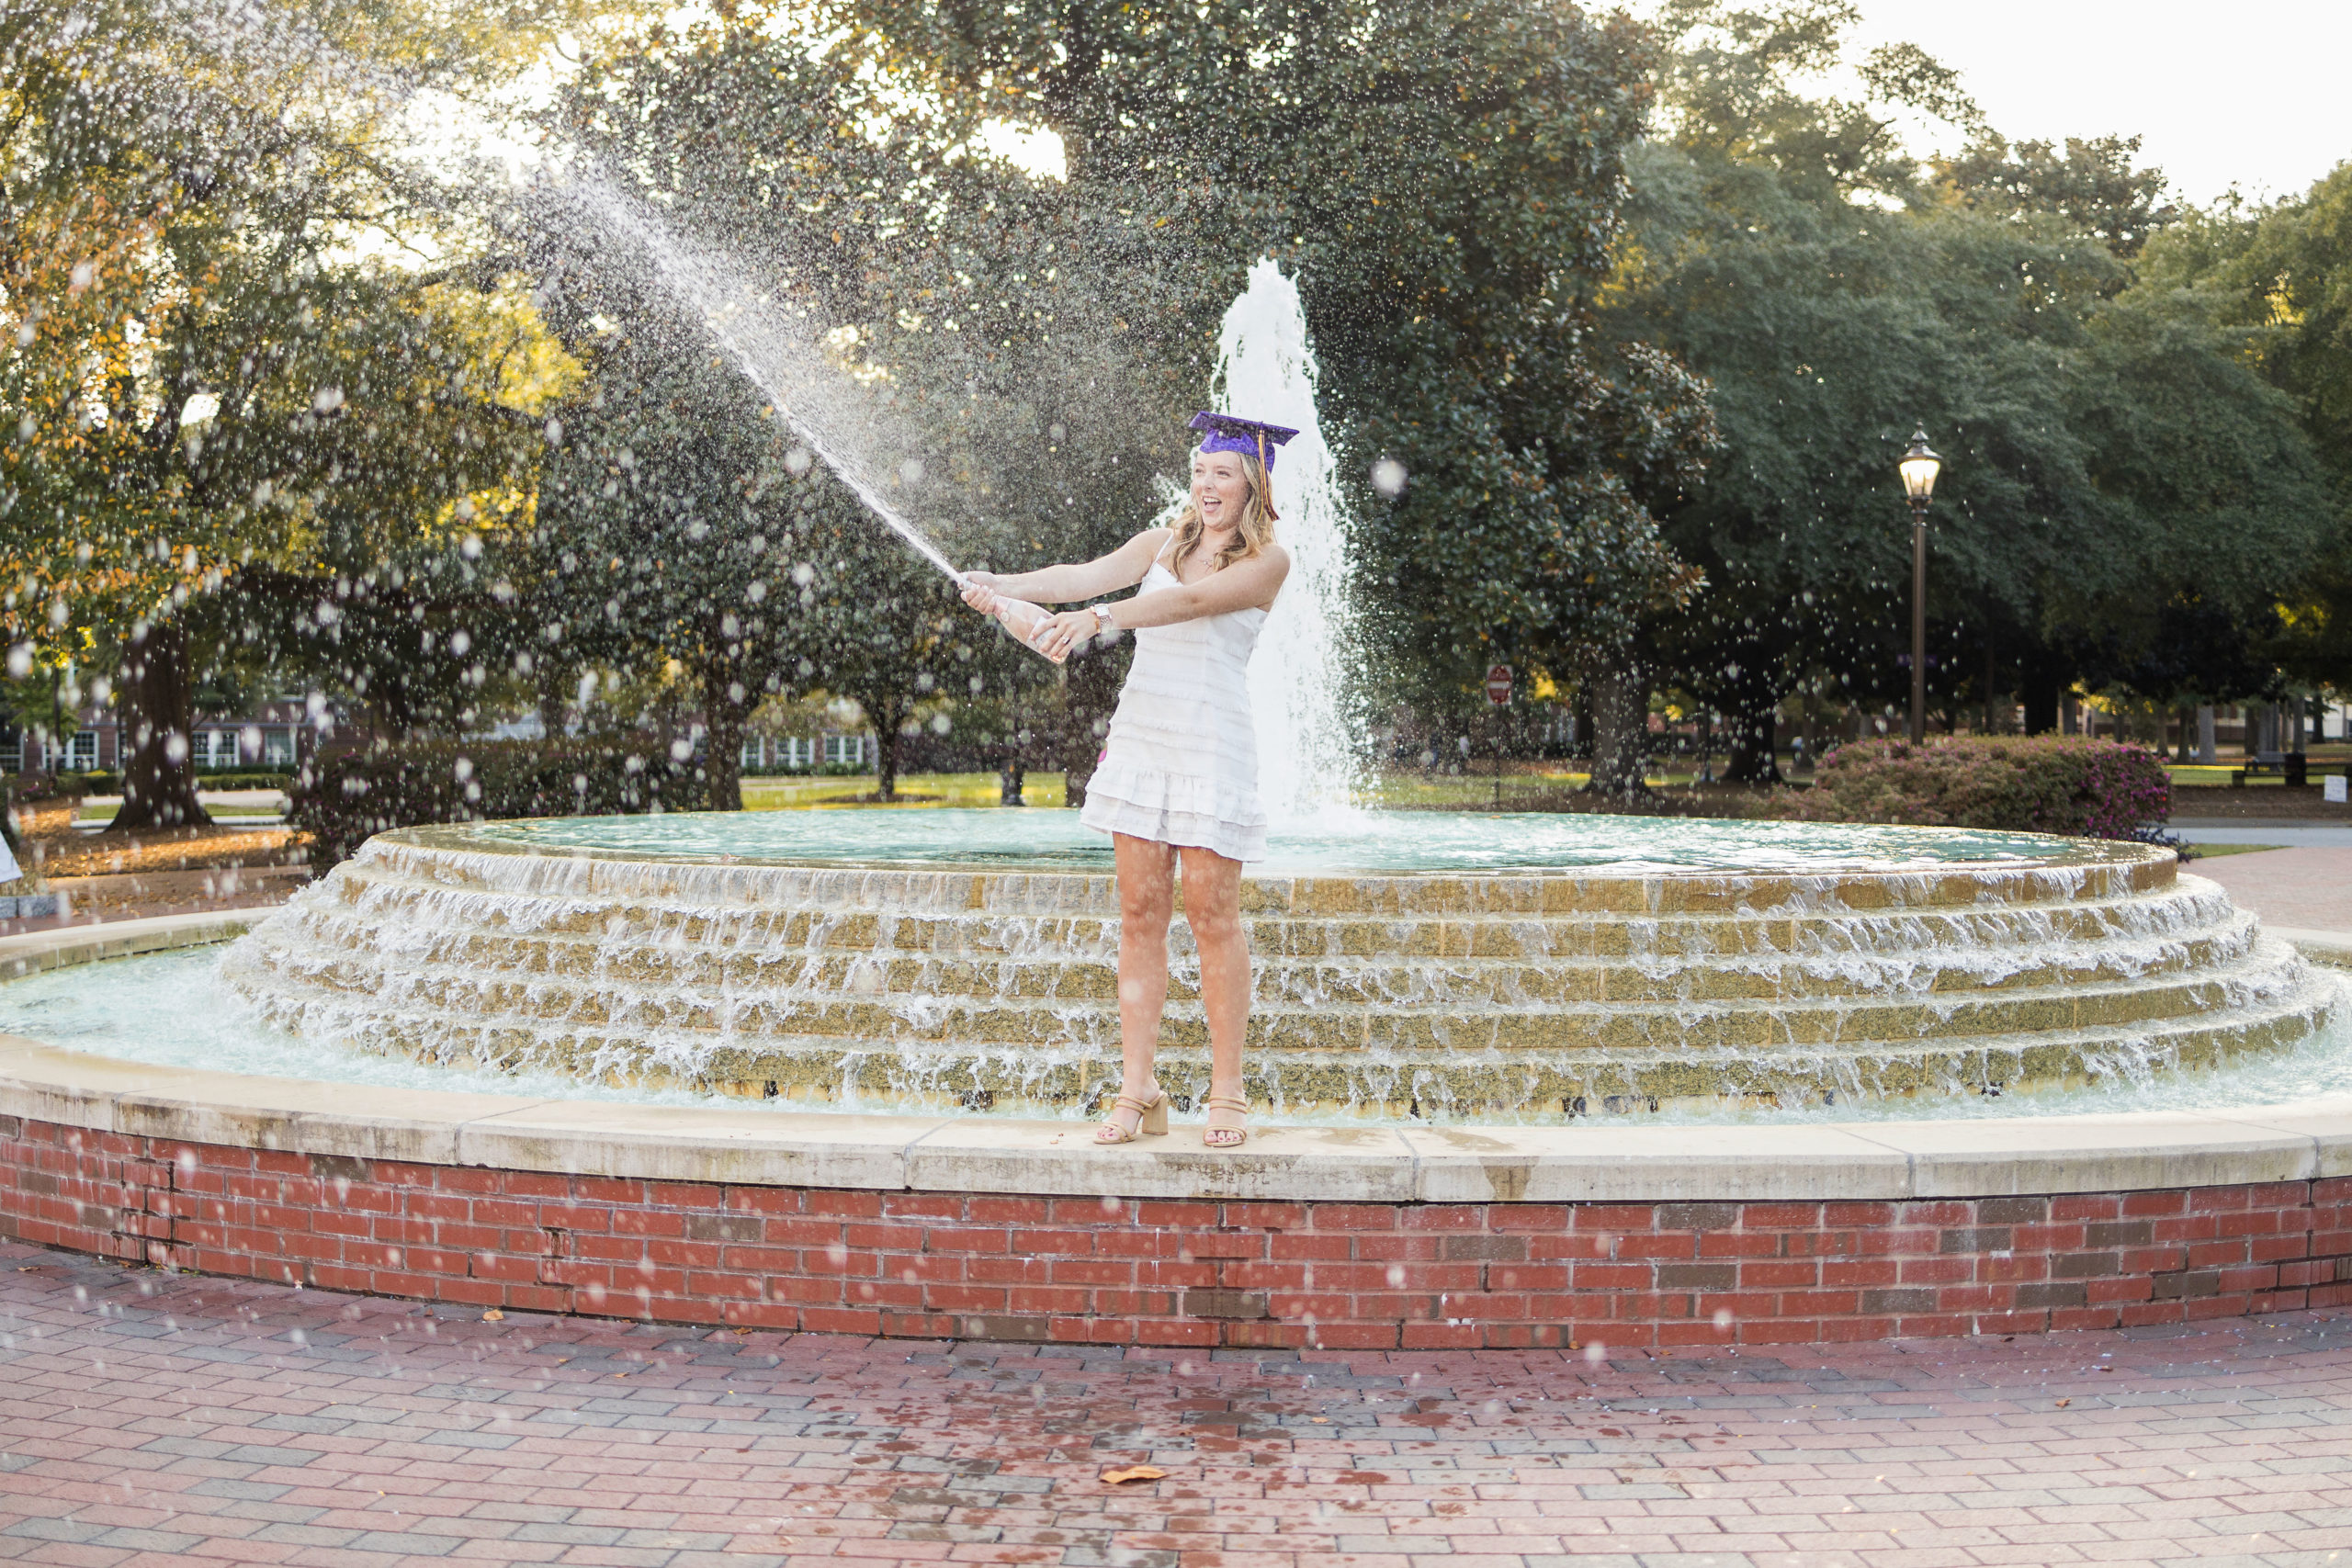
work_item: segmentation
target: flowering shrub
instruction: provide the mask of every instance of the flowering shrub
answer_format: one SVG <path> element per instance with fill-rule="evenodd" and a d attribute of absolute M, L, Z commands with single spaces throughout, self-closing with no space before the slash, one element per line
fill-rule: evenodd
<path fill-rule="evenodd" d="M 321 876 L 375 833 L 406 826 L 554 816 L 608 815 L 701 808 L 708 797 L 703 771 L 691 761 L 673 761 L 650 736 L 490 742 L 423 741 L 336 754 L 315 761 L 295 776 L 289 820 L 309 835 L 311 865 Z"/>
<path fill-rule="evenodd" d="M 2127 839 L 2169 816 L 2170 781 L 2160 754 L 2143 747 L 2077 737 L 2049 736 L 2030 738 L 1934 738 L 1917 747 L 1903 739 L 1872 739 L 1843 745 L 1821 760 L 1813 789 L 1795 798 L 1792 814 L 1809 820 L 1903 823 Z"/>

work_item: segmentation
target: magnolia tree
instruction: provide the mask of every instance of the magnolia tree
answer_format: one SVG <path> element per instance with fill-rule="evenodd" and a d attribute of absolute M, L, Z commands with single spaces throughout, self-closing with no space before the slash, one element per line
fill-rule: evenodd
<path fill-rule="evenodd" d="M 517 7 L 493 37 L 472 17 L 328 2 L 294 14 L 258 7 L 222 13 L 95 2 L 73 8 L 9 5 L 0 37 L 8 180 L 0 193 L 0 300 L 10 333 L 0 344 L 0 510 L 7 519 L 6 623 L 11 670 L 112 668 L 126 750 L 121 828 L 200 820 L 188 749 L 198 684 L 224 651 L 249 647 L 259 610 L 306 629 L 313 681 L 345 673 L 364 696 L 366 661 L 337 658 L 345 605 L 383 593 L 405 595 L 392 615 L 419 615 L 414 593 L 440 564 L 458 582 L 481 520 L 527 491 L 533 444 L 527 322 L 498 309 L 492 279 L 360 260 L 370 241 L 442 239 L 457 254 L 449 192 L 409 171 L 403 101 L 416 86 L 472 81 L 526 61 L 578 7 Z"/>

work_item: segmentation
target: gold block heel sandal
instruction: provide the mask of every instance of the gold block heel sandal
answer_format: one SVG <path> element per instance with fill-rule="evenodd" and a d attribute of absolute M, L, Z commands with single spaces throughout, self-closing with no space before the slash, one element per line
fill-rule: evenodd
<path fill-rule="evenodd" d="M 1122 1093 L 1114 1098 L 1111 1117 L 1097 1127 L 1094 1139 L 1099 1145 L 1113 1145 L 1132 1142 L 1144 1135 L 1165 1135 L 1168 1131 L 1169 1100 L 1165 1090 L 1159 1090 L 1149 1101 Z M 1137 1113 L 1137 1126 L 1131 1132 L 1116 1120 L 1116 1112 L 1130 1109 Z"/>
<path fill-rule="evenodd" d="M 1202 1101 L 1212 1118 L 1203 1131 L 1203 1145 L 1211 1148 L 1235 1148 L 1242 1145 L 1250 1135 L 1246 1125 L 1220 1124 L 1215 1119 L 1221 1111 L 1237 1119 L 1247 1117 L 1248 1102 L 1243 1097 L 1211 1094 Z"/>

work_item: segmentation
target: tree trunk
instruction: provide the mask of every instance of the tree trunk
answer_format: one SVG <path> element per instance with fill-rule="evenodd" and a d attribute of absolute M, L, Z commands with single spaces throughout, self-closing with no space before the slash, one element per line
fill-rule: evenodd
<path fill-rule="evenodd" d="M 2058 728 L 2061 706 L 2058 686 L 2054 679 L 2034 678 L 2029 681 L 2024 694 L 2026 733 L 2030 736 L 2047 734 Z"/>
<path fill-rule="evenodd" d="M 1983 733 L 1987 736 L 1997 733 L 1995 712 L 1996 668 L 1995 649 L 1988 637 L 1985 648 L 1982 697 L 1983 701 Z"/>
<path fill-rule="evenodd" d="M 1777 705 L 1768 693 L 1759 693 L 1747 704 L 1727 715 L 1728 761 L 1723 776 L 1725 782 L 1771 784 L 1784 782 L 1777 762 Z"/>
<path fill-rule="evenodd" d="M 716 811 L 741 811 L 741 755 L 747 705 L 729 694 L 730 672 L 726 666 L 704 671 L 702 682 L 707 734 L 705 768 L 707 789 L 707 808 Z"/>
<path fill-rule="evenodd" d="M 190 742 L 193 728 L 193 684 L 187 629 L 177 620 L 141 624 L 130 642 L 119 693 L 119 736 L 132 747 L 121 764 L 124 802 L 108 831 L 210 824 L 198 800 Z"/>
<path fill-rule="evenodd" d="M 1589 666 L 1585 681 L 1592 694 L 1594 739 L 1589 792 L 1624 797 L 1646 795 L 1645 759 L 1647 744 L 1647 683 L 1628 649 Z"/>
<path fill-rule="evenodd" d="M 1123 677 L 1125 663 L 1116 657 L 1116 645 L 1082 642 L 1066 665 L 1066 719 L 1061 747 L 1066 805 L 1076 809 L 1085 804 L 1087 784 L 1095 769 Z"/>
<path fill-rule="evenodd" d="M 897 799 L 896 787 L 899 771 L 902 710 L 895 704 L 887 715 L 876 714 L 876 798 L 888 803 Z"/>

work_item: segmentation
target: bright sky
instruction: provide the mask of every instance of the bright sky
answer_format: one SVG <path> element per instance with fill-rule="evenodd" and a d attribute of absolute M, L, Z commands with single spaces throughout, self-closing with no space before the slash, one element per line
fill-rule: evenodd
<path fill-rule="evenodd" d="M 2295 196 L 2352 152 L 2352 96 L 2344 81 L 2352 62 L 2352 0 L 2269 0 L 2258 6 L 2193 0 L 1856 0 L 1864 19 L 1857 45 L 1910 40 L 1957 71 L 1996 130 L 2016 141 L 2140 133 L 2143 161 L 2164 168 L 2179 194 L 2203 204 L 2236 182 L 2248 195 Z"/>

